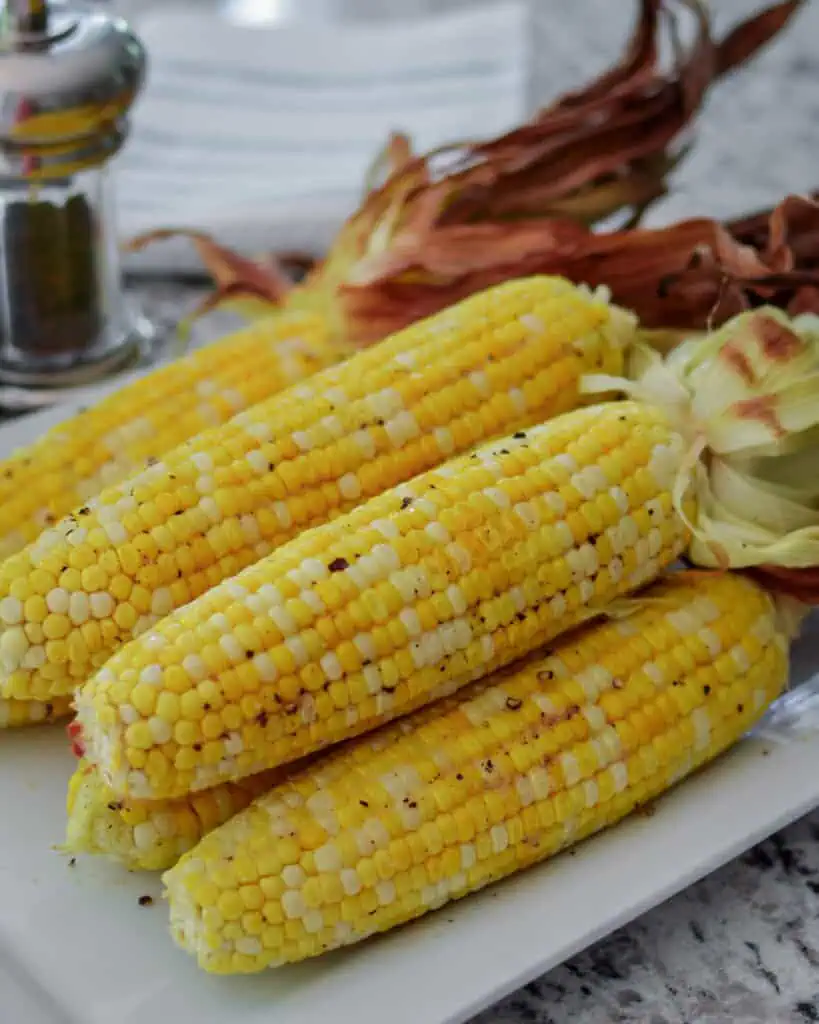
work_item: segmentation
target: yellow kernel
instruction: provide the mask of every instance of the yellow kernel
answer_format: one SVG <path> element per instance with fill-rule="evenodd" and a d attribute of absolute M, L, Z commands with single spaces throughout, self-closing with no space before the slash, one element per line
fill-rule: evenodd
<path fill-rule="evenodd" d="M 176 722 L 180 716 L 181 705 L 180 698 L 174 693 L 166 690 L 160 693 L 156 706 L 156 713 L 168 722 Z"/>
<path fill-rule="evenodd" d="M 71 629 L 71 622 L 67 615 L 53 614 L 48 614 L 43 622 L 42 626 L 45 637 L 51 640 L 61 639 L 67 635 Z"/>
<path fill-rule="evenodd" d="M 156 688 L 144 683 L 139 683 L 133 689 L 130 700 L 133 705 L 143 717 L 147 717 L 153 714 L 157 700 L 157 692 Z"/>
<path fill-rule="evenodd" d="M 154 744 L 153 736 L 147 722 L 136 722 L 129 726 L 126 731 L 125 736 L 126 744 L 139 750 L 149 750 Z"/>

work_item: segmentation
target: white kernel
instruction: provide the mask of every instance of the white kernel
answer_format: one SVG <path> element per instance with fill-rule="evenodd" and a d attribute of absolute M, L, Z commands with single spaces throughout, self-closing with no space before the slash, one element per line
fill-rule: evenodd
<path fill-rule="evenodd" d="M 614 501 L 619 511 L 623 514 L 629 511 L 630 505 L 628 497 L 624 491 L 618 486 L 614 486 L 609 489 L 609 494 Z"/>
<path fill-rule="evenodd" d="M 282 605 L 273 605 L 269 611 L 269 615 L 285 638 L 298 632 L 298 627 L 295 620 L 290 612 Z"/>
<path fill-rule="evenodd" d="M 370 553 L 370 558 L 374 566 L 374 579 L 381 579 L 391 572 L 401 568 L 401 563 L 399 555 L 391 545 L 378 543 L 374 546 Z"/>
<path fill-rule="evenodd" d="M 230 634 L 221 635 L 218 642 L 220 647 L 231 662 L 237 664 L 245 659 L 245 652 L 234 636 Z"/>
<path fill-rule="evenodd" d="M 319 427 L 328 433 L 331 438 L 338 439 L 342 438 L 345 433 L 344 425 L 339 417 L 334 414 L 330 414 L 319 420 Z"/>
<path fill-rule="evenodd" d="M 158 664 L 150 664 L 142 669 L 139 676 L 139 682 L 153 686 L 158 686 L 162 684 L 163 678 L 162 667 Z"/>
<path fill-rule="evenodd" d="M 297 430 L 292 433 L 291 438 L 298 449 L 303 452 L 311 451 L 314 446 L 312 439 L 307 431 Z"/>
<path fill-rule="evenodd" d="M 320 659 L 320 666 L 327 679 L 332 680 L 337 680 L 342 678 L 343 674 L 343 670 L 340 662 L 337 656 L 334 652 L 329 652 Z"/>
<path fill-rule="evenodd" d="M 471 570 L 472 566 L 472 558 L 468 551 L 461 545 L 453 542 L 447 545 L 445 549 L 446 554 L 455 563 L 462 574 L 465 574 Z"/>
<path fill-rule="evenodd" d="M 223 612 L 216 612 L 209 617 L 207 624 L 211 629 L 222 635 L 228 634 L 232 629 L 230 621 Z"/>
<path fill-rule="evenodd" d="M 308 934 L 317 934 L 324 928 L 324 920 L 322 912 L 318 909 L 312 908 L 307 910 L 302 919 L 302 923 L 305 930 Z"/>
<path fill-rule="evenodd" d="M 169 742 L 174 734 L 171 725 L 164 719 L 158 716 L 153 716 L 148 720 L 148 724 L 152 737 L 157 744 L 163 744 Z"/>
<path fill-rule="evenodd" d="M 548 491 L 543 496 L 544 501 L 551 511 L 557 516 L 565 516 L 567 509 L 566 501 L 558 491 Z"/>
<path fill-rule="evenodd" d="M 50 612 L 57 614 L 66 614 L 69 609 L 70 594 L 63 588 L 59 587 L 51 590 L 46 597 L 46 604 Z M 0 618 L 3 614 L 0 610 Z M 2 602 L 0 602 L 0 609 L 2 606 Z"/>
<path fill-rule="evenodd" d="M 382 418 L 393 416 L 398 412 L 403 409 L 403 401 L 400 394 L 394 388 L 385 388 L 368 396 L 367 402 L 375 415 Z"/>
<path fill-rule="evenodd" d="M 69 601 L 69 616 L 72 622 L 76 625 L 80 625 L 88 620 L 90 613 L 90 607 L 88 595 L 83 592 L 76 592 L 71 594 Z"/>
<path fill-rule="evenodd" d="M 300 890 L 288 889 L 282 894 L 281 900 L 282 908 L 287 918 L 292 920 L 302 918 L 306 912 L 307 908 Z"/>
<path fill-rule="evenodd" d="M 497 507 L 503 509 L 509 508 L 511 504 L 509 497 L 501 488 L 489 487 L 483 490 L 483 494 Z"/>
<path fill-rule="evenodd" d="M 371 522 L 371 527 L 388 539 L 394 539 L 400 536 L 400 531 L 395 523 L 390 520 L 382 519 L 378 519 Z"/>
<path fill-rule="evenodd" d="M 439 427 L 434 429 L 433 436 L 441 452 L 446 455 L 453 453 L 456 447 L 453 435 L 450 429 L 445 427 Z"/>
<path fill-rule="evenodd" d="M 380 670 L 376 664 L 370 664 L 363 667 L 362 674 L 370 694 L 377 694 L 381 691 L 382 681 Z"/>
<path fill-rule="evenodd" d="M 198 507 L 208 519 L 211 523 L 217 523 L 222 521 L 223 515 L 221 510 L 215 499 L 208 495 L 199 498 Z"/>
<path fill-rule="evenodd" d="M 490 830 L 490 836 L 493 852 L 499 854 L 505 851 L 509 845 L 509 838 L 507 828 L 501 824 L 493 826 Z"/>
<path fill-rule="evenodd" d="M 298 667 L 302 667 L 308 663 L 309 657 L 306 646 L 300 635 L 294 635 L 285 638 L 284 643 L 292 655 Z"/>
<path fill-rule="evenodd" d="M 534 790 L 530 779 L 526 776 L 520 776 L 516 781 L 516 789 L 521 806 L 525 807 L 530 805 L 534 802 L 535 798 Z"/>
<path fill-rule="evenodd" d="M 468 605 L 461 589 L 455 584 L 450 584 L 446 590 L 446 596 L 450 603 L 455 614 L 462 615 L 466 612 Z"/>
<path fill-rule="evenodd" d="M 0 617 L 5 624 L 10 625 L 15 625 L 23 622 L 23 605 L 20 600 L 11 596 L 7 596 L 0 601 Z"/>
<path fill-rule="evenodd" d="M 484 664 L 488 663 L 495 654 L 493 637 L 489 634 L 485 634 L 480 639 L 480 644 L 481 656 Z"/>
<path fill-rule="evenodd" d="M 361 496 L 361 487 L 358 478 L 352 473 L 347 473 L 342 476 L 338 483 L 339 489 L 343 497 L 349 500 L 353 500 Z"/>
<path fill-rule="evenodd" d="M 521 413 L 527 411 L 527 402 L 524 394 L 522 390 L 518 388 L 513 388 L 508 391 L 508 395 L 516 411 Z"/>
<path fill-rule="evenodd" d="M 420 435 L 420 429 L 413 415 L 405 410 L 400 412 L 394 417 L 386 422 L 384 428 L 393 446 L 399 448 Z"/>
<path fill-rule="evenodd" d="M 535 798 L 538 801 L 547 799 L 552 790 L 551 781 L 547 771 L 542 767 L 537 767 L 531 770 L 528 777 L 531 783 Z"/>
<path fill-rule="evenodd" d="M 718 635 L 710 628 L 704 627 L 698 631 L 697 635 L 706 647 L 710 655 L 715 658 L 722 653 L 723 648 L 722 643 Z"/>
<path fill-rule="evenodd" d="M 154 825 L 151 821 L 147 821 L 136 824 L 133 829 L 133 838 L 136 848 L 141 851 L 145 851 L 151 848 L 159 838 L 158 833 Z"/>
<path fill-rule="evenodd" d="M 30 647 L 25 654 L 22 661 L 21 668 L 32 670 L 42 667 L 47 661 L 45 649 L 41 646 Z"/>
<path fill-rule="evenodd" d="M 414 608 L 403 608 L 399 614 L 399 619 L 404 626 L 409 636 L 417 636 L 422 632 L 422 628 L 419 616 Z"/>
<path fill-rule="evenodd" d="M 437 543 L 446 544 L 451 541 L 451 536 L 449 532 L 443 524 L 437 521 L 433 521 L 425 525 L 424 530 L 425 534 Z"/>
<path fill-rule="evenodd" d="M 590 603 L 594 595 L 594 585 L 590 580 L 584 579 L 579 584 L 578 588 L 581 601 L 584 605 Z"/>
<path fill-rule="evenodd" d="M 353 644 L 365 660 L 366 659 L 372 661 L 377 657 L 377 652 L 372 638 L 370 634 L 360 633 L 353 636 Z"/>
<path fill-rule="evenodd" d="M 491 384 L 487 375 L 482 371 L 474 371 L 469 374 L 468 379 L 478 393 L 483 397 L 489 397 L 492 391 Z"/>
<path fill-rule="evenodd" d="M 536 506 L 531 502 L 521 502 L 514 505 L 515 512 L 529 530 L 535 530 L 540 522 L 540 517 Z"/>
<path fill-rule="evenodd" d="M 324 398 L 335 407 L 343 406 L 349 404 L 350 398 L 341 386 L 331 386 L 324 391 Z"/>
<path fill-rule="evenodd" d="M 359 429 L 352 434 L 352 440 L 366 459 L 371 459 L 375 457 L 377 450 L 377 446 L 376 441 L 372 434 L 367 429 Z"/>
<path fill-rule="evenodd" d="M 332 843 L 328 843 L 314 851 L 314 861 L 316 869 L 321 873 L 340 872 L 343 866 L 343 862 L 338 847 Z"/>
<path fill-rule="evenodd" d="M 477 852 L 473 843 L 461 844 L 459 849 L 461 861 L 461 866 L 463 870 L 468 870 L 474 866 L 477 862 Z"/>
<path fill-rule="evenodd" d="M 524 313 L 518 318 L 520 323 L 530 331 L 536 334 L 544 334 L 546 330 L 545 325 L 539 316 L 532 313 Z"/>
<path fill-rule="evenodd" d="M 615 792 L 622 792 L 628 787 L 628 772 L 626 766 L 621 760 L 612 764 L 609 770 L 615 787 Z"/>
<path fill-rule="evenodd" d="M 351 868 L 346 868 L 341 870 L 340 875 L 340 881 L 345 894 L 349 896 L 355 896 L 360 892 L 362 887 L 360 879 L 356 871 Z"/>
<path fill-rule="evenodd" d="M 118 545 L 126 543 L 128 539 L 128 534 L 124 526 L 118 521 L 113 521 L 102 524 L 105 532 L 112 544 Z"/>
<path fill-rule="evenodd" d="M 272 509 L 282 527 L 287 528 L 292 525 L 292 516 L 289 508 L 285 501 L 274 501 L 272 507 Z"/>
<path fill-rule="evenodd" d="M 160 616 L 167 615 L 173 608 L 173 601 L 170 589 L 166 587 L 160 587 L 152 594 L 151 609 L 152 614 Z"/>
<path fill-rule="evenodd" d="M 260 449 L 253 449 L 246 454 L 246 461 L 256 476 L 262 475 L 267 473 L 269 468 L 269 460 Z"/>
<path fill-rule="evenodd" d="M 213 492 L 215 488 L 215 483 L 213 477 L 209 475 L 204 474 L 198 477 L 195 483 L 197 491 L 201 494 L 209 494 Z"/>
<path fill-rule="evenodd" d="M 301 601 L 317 615 L 321 615 L 327 610 L 326 606 L 319 596 L 313 590 L 302 590 L 299 596 Z"/>
<path fill-rule="evenodd" d="M 263 946 L 261 942 L 258 938 L 251 936 L 242 936 L 235 941 L 235 949 L 238 954 L 250 956 L 256 956 L 263 954 Z"/>
<path fill-rule="evenodd" d="M 394 902 L 396 895 L 396 891 L 394 883 L 390 880 L 385 880 L 378 883 L 375 888 L 375 891 L 381 906 L 387 906 Z"/>
<path fill-rule="evenodd" d="M 567 788 L 575 785 L 580 781 L 581 775 L 581 771 L 579 763 L 575 755 L 570 752 L 564 752 L 560 757 L 560 762 Z"/>
<path fill-rule="evenodd" d="M 592 732 L 597 733 L 605 727 L 606 723 L 606 718 L 605 714 L 600 706 L 596 704 L 589 704 L 582 709 L 582 712 L 587 721 Z"/>
<path fill-rule="evenodd" d="M 595 465 L 590 465 L 575 473 L 571 480 L 572 484 L 584 498 L 590 499 L 599 493 L 608 490 L 609 483 L 602 469 Z"/>
<path fill-rule="evenodd" d="M 301 887 L 305 882 L 307 877 L 302 867 L 297 864 L 290 864 L 283 867 L 281 874 L 282 880 L 287 887 L 296 889 Z"/>
<path fill-rule="evenodd" d="M 120 719 L 126 726 L 133 724 L 138 721 L 141 717 L 132 704 L 121 704 L 119 708 L 119 715 Z"/>

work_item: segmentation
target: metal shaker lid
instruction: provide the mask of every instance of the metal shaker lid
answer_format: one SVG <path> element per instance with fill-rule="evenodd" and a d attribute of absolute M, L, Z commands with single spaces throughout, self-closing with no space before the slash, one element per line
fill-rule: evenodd
<path fill-rule="evenodd" d="M 119 147 L 126 133 L 127 114 L 145 76 L 146 54 L 139 40 L 124 21 L 87 4 L 57 0 L 8 0 L 0 16 L 0 175 L 29 178 L 61 177 L 105 162 Z"/>

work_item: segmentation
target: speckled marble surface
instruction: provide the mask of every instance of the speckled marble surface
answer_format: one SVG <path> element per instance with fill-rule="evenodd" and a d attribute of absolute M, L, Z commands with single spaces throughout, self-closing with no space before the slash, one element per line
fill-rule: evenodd
<path fill-rule="evenodd" d="M 541 978 L 478 1017 L 472 1024 L 800 1024 L 819 1020 L 819 810 L 564 965 Z M 697 146 L 677 176 L 673 194 L 651 212 L 654 223 L 698 213 L 726 216 L 770 204 L 788 190 L 799 191 L 819 186 L 819 0 L 809 0 L 794 27 L 752 67 L 717 87 L 699 124 Z M 578 81 L 606 58 L 628 24 L 629 6 L 608 0 L 537 0 L 534 49 L 557 57 L 540 61 L 534 89 L 542 97 L 555 82 Z M 192 293 L 166 286 L 140 289 L 143 300 L 160 319 L 172 320 L 194 300 Z M 759 6 L 747 0 L 712 0 L 717 23 L 723 27 Z M 386 7 L 390 0 L 350 0 L 360 9 Z M 416 6 L 437 7 L 435 0 L 417 0 Z M 213 322 L 198 330 L 209 333 L 218 328 Z"/>

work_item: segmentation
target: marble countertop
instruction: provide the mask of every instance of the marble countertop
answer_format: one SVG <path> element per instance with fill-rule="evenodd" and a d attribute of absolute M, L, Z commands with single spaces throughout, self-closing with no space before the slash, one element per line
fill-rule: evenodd
<path fill-rule="evenodd" d="M 473 1024 L 803 1024 L 819 1020 L 819 810 L 479 1016 Z M 819 61 L 814 44 L 819 37 L 819 2 L 809 0 L 796 25 L 752 66 L 716 88 L 698 126 L 697 145 L 675 180 L 673 194 L 652 211 L 651 220 L 659 222 L 699 213 L 727 216 L 771 204 L 786 192 L 819 187 Z M 611 0 L 589 0 L 562 7 L 560 24 L 556 23 L 557 0 L 537 0 L 535 44 L 547 46 L 558 26 L 563 64 L 578 78 L 610 48 L 611 36 L 625 27 Z M 165 286 L 141 290 L 143 300 L 159 318 L 172 320 L 195 300 L 191 293 Z M 712 5 L 718 25 L 728 25 L 759 5 L 747 0 L 716 0 Z M 545 76 L 535 84 L 543 92 L 549 85 Z M 215 331 L 214 322 L 197 330 Z"/>

